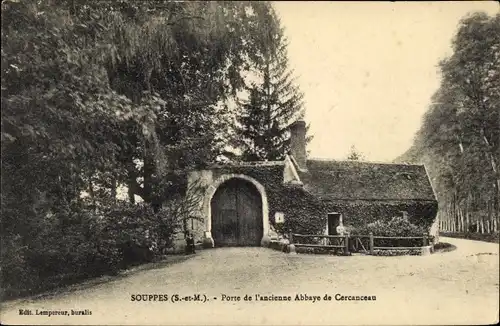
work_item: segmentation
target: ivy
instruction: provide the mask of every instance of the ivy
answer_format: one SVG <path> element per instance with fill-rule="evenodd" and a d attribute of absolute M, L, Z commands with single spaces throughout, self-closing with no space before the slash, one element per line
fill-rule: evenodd
<path fill-rule="evenodd" d="M 215 179 L 223 174 L 243 174 L 253 178 L 264 186 L 268 198 L 269 212 L 269 220 L 276 230 L 283 234 L 291 231 L 295 233 L 308 234 L 323 234 L 327 221 L 327 214 L 331 212 L 343 213 L 344 225 L 352 227 L 361 227 L 377 221 L 389 221 L 396 216 L 400 216 L 402 211 L 407 212 L 411 223 L 426 230 L 431 227 L 437 212 L 437 203 L 433 202 L 410 201 L 402 202 L 378 201 L 322 201 L 299 186 L 283 185 L 283 165 L 277 165 L 267 166 L 260 165 L 250 166 L 231 166 L 219 167 L 213 170 Z M 276 225 L 274 218 L 276 212 L 283 212 L 286 220 L 282 225 Z"/>

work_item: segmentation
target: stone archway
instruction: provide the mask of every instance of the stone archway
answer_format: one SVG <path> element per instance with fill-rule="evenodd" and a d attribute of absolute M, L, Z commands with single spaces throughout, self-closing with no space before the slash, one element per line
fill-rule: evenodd
<path fill-rule="evenodd" d="M 258 181 L 253 178 L 243 174 L 225 174 L 216 179 L 206 190 L 203 202 L 203 215 L 205 218 L 205 227 L 204 244 L 208 247 L 214 247 L 214 240 L 212 236 L 212 209 L 211 205 L 212 199 L 220 185 L 231 179 L 239 179 L 244 180 L 252 184 L 257 190 L 261 196 L 262 208 L 263 235 L 261 241 L 261 246 L 268 246 L 270 241 L 269 234 L 269 210 L 266 191 L 264 187 Z"/>

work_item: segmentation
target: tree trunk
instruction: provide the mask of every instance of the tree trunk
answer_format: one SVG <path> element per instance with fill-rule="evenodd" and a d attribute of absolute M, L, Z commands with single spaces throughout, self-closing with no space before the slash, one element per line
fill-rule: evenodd
<path fill-rule="evenodd" d="M 143 172 L 143 181 L 144 179 L 143 188 L 143 195 L 142 197 L 144 201 L 149 204 L 152 204 L 153 198 L 153 176 L 156 171 L 155 159 L 154 154 L 154 144 L 151 144 L 151 141 L 145 139 L 143 161 L 144 161 Z"/>
<path fill-rule="evenodd" d="M 495 190 L 494 200 L 495 206 L 495 217 L 497 217 L 498 219 L 500 207 L 499 209 L 500 193 L 500 174 L 498 170 L 498 166 L 493 152 L 492 147 L 485 134 L 484 128 L 481 128 L 480 132 L 487 149 L 487 155 L 489 158 L 490 164 L 495 177 L 495 182 L 496 182 L 494 186 Z"/>
<path fill-rule="evenodd" d="M 467 199 L 465 202 L 465 231 L 468 232 L 469 232 L 470 223 L 470 219 L 469 208 L 470 207 L 469 202 L 470 195 L 468 193 L 467 195 Z"/>
<path fill-rule="evenodd" d="M 444 229 L 447 233 L 448 231 L 448 220 L 450 213 L 450 205 L 448 202 L 446 205 L 445 213 L 446 215 L 444 217 Z"/>
<path fill-rule="evenodd" d="M 456 207 L 455 196 L 456 190 L 454 190 L 454 193 L 452 198 L 452 202 L 451 213 L 450 215 L 452 224 L 451 225 L 451 232 L 455 232 L 455 228 L 456 216 L 455 217 Z"/>
<path fill-rule="evenodd" d="M 137 179 L 137 173 L 133 167 L 129 167 L 128 171 L 127 180 L 128 196 L 130 203 L 135 204 L 135 195 L 137 195 L 143 199 L 144 201 L 144 189 L 138 184 Z"/>
<path fill-rule="evenodd" d="M 147 203 L 151 203 L 152 190 L 154 189 L 152 187 L 154 168 L 154 164 L 151 158 L 146 158 L 145 156 L 144 161 L 144 172 L 143 176 L 144 182 L 143 188 L 144 192 L 143 200 Z"/>
<path fill-rule="evenodd" d="M 493 208 L 490 202 L 487 203 L 488 210 L 488 214 L 486 223 L 486 227 L 487 233 L 491 233 L 492 230 L 491 225 L 492 218 L 493 212 Z"/>
<path fill-rule="evenodd" d="M 461 218 L 462 230 L 460 231 L 464 232 L 466 231 L 465 218 L 465 209 L 462 209 L 461 212 Z"/>
<path fill-rule="evenodd" d="M 449 220 L 449 232 L 453 232 L 453 212 L 452 205 L 450 209 Z"/>
<path fill-rule="evenodd" d="M 128 189 L 128 195 L 129 201 L 131 204 L 135 204 L 135 193 L 134 193 L 132 188 L 131 188 L 129 184 Z"/>
<path fill-rule="evenodd" d="M 116 200 L 117 194 L 117 182 L 116 178 L 113 178 L 111 188 L 111 196 L 114 201 Z"/>
<path fill-rule="evenodd" d="M 94 211 L 96 211 L 97 207 L 95 196 L 94 188 L 93 186 L 92 179 L 92 175 L 89 175 L 88 187 L 90 198 L 91 198 Z"/>

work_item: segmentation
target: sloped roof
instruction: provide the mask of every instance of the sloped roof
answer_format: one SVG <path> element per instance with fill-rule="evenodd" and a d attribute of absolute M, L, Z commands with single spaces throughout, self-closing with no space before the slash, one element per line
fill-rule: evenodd
<path fill-rule="evenodd" d="M 260 167 L 277 166 L 284 165 L 284 161 L 244 161 L 240 162 L 234 162 L 220 163 L 214 164 L 209 167 L 211 169 L 223 168 L 234 167 Z"/>
<path fill-rule="evenodd" d="M 304 184 L 304 188 L 324 200 L 428 200 L 435 201 L 436 199 L 424 166 L 420 165 L 361 162 L 357 161 L 307 160 L 307 166 L 308 172 L 300 172 L 300 178 Z"/>

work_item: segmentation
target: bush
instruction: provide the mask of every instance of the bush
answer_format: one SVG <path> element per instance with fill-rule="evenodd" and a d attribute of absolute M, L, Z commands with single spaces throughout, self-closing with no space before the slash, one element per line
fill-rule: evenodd
<path fill-rule="evenodd" d="M 375 235 L 380 236 L 403 237 L 421 236 L 425 231 L 425 229 L 419 226 L 412 224 L 407 217 L 401 217 L 393 217 L 390 221 L 386 222 L 381 220 L 368 224 L 362 227 L 352 228 L 351 234 L 363 235 L 367 235 L 371 232 Z"/>
<path fill-rule="evenodd" d="M 96 210 L 85 206 L 47 216 L 39 220 L 36 230 L 28 232 L 24 236 L 7 233 L 2 238 L 2 296 L 13 297 L 38 293 L 55 287 L 72 283 L 86 278 L 109 274 L 115 274 L 121 269 L 141 263 L 152 261 L 171 245 L 173 235 L 180 223 L 174 219 L 168 210 L 153 211 L 148 205 L 134 205 L 122 202 L 117 202 Z"/>
<path fill-rule="evenodd" d="M 390 221 L 385 221 L 379 220 L 361 227 L 354 228 L 350 227 L 350 233 L 353 235 L 368 235 L 372 232 L 374 236 L 399 237 L 422 237 L 425 230 L 424 228 L 413 224 L 410 221 L 407 217 L 397 217 L 393 217 Z M 375 246 L 382 246 L 393 247 L 400 246 L 405 247 L 422 246 L 422 239 L 375 239 Z"/>

